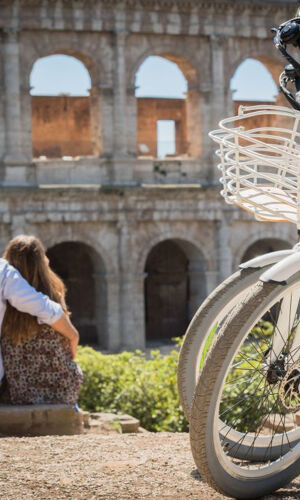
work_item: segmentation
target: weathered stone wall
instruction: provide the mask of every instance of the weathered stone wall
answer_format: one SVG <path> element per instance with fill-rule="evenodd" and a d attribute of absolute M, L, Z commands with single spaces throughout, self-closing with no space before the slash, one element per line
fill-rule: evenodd
<path fill-rule="evenodd" d="M 188 261 L 189 297 L 187 313 L 189 319 L 203 299 L 216 285 L 236 268 L 251 245 L 266 239 L 276 239 L 279 246 L 292 245 L 295 241 L 295 228 L 289 224 L 276 224 L 258 223 L 245 213 L 231 206 L 225 207 L 217 188 L 183 187 L 135 187 L 130 188 L 64 187 L 50 187 L 41 189 L 29 188 L 2 188 L 0 207 L 0 252 L 10 237 L 20 233 L 34 234 L 41 238 L 50 253 L 64 243 L 72 243 L 75 254 L 72 258 L 72 265 L 65 266 L 65 272 L 74 265 L 74 271 L 67 279 L 68 288 L 72 288 L 72 282 L 77 276 L 77 267 L 84 270 L 81 258 L 83 251 L 88 254 L 92 267 L 89 272 L 95 283 L 94 296 L 94 317 L 89 316 L 90 310 L 86 310 L 85 318 L 78 318 L 76 307 L 73 316 L 83 327 L 96 325 L 98 341 L 104 347 L 113 351 L 122 347 L 132 348 L 145 346 L 146 333 L 145 316 L 145 280 L 149 271 L 147 264 L 148 257 L 156 245 L 170 240 L 180 248 Z M 89 301 L 90 286 L 83 275 L 82 285 L 72 305 Z M 62 252 L 61 259 L 70 259 L 70 254 Z"/>
<path fill-rule="evenodd" d="M 220 118 L 234 113 L 229 82 L 241 60 L 252 56 L 263 62 L 276 80 L 283 66 L 283 61 L 272 45 L 270 27 L 292 17 L 299 2 L 278 0 L 215 0 L 211 1 L 187 0 L 148 1 L 134 0 L 87 0 L 75 2 L 71 0 L 16 1 L 0 0 L 0 158 L 0 251 L 10 238 L 23 232 L 36 234 L 58 261 L 69 252 L 75 268 L 87 272 L 81 261 L 88 260 L 90 279 L 81 293 L 85 294 L 87 314 L 76 319 L 77 305 L 81 298 L 71 280 L 78 280 L 78 275 L 71 273 L 72 265 L 64 268 L 69 287 L 76 297 L 69 297 L 75 310 L 74 317 L 89 335 L 97 335 L 98 343 L 109 349 L 144 347 L 146 336 L 145 299 L 145 280 L 154 278 L 153 273 L 161 270 L 155 265 L 147 266 L 148 257 L 155 247 L 166 253 L 167 245 L 155 246 L 171 241 L 178 255 L 185 255 L 184 282 L 188 287 L 185 311 L 188 320 L 206 294 L 237 267 L 250 247 L 252 253 L 265 247 L 261 241 L 283 248 L 295 242 L 295 228 L 288 224 L 260 224 L 237 208 L 225 205 L 219 194 L 218 177 L 214 152 L 215 146 L 208 137 L 208 131 L 216 128 Z M 90 128 L 93 156 L 70 161 L 53 159 L 32 161 L 32 114 L 29 81 L 33 64 L 38 58 L 55 53 L 74 55 L 84 63 L 91 76 L 90 107 Z M 138 106 L 135 96 L 135 76 L 140 65 L 149 55 L 160 55 L 178 64 L 187 80 L 186 112 L 186 156 L 159 162 L 156 158 L 139 158 L 137 154 Z M 159 296 L 164 299 L 167 289 L 159 276 Z M 167 306 L 159 303 L 157 315 Z M 169 321 L 177 311 L 171 310 Z"/>

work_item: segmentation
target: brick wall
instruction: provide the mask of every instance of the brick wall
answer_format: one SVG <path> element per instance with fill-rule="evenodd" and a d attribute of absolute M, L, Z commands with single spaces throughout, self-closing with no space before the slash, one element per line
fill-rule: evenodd
<path fill-rule="evenodd" d="M 137 139 L 137 147 L 139 155 L 145 154 L 149 155 L 156 156 L 157 152 L 157 138 L 156 125 L 158 120 L 175 120 L 176 136 L 176 154 L 184 154 L 186 151 L 186 101 L 182 99 L 152 98 L 137 98 L 137 117 L 138 122 Z M 149 151 L 146 153 L 141 152 L 140 144 L 146 145 Z"/>
<path fill-rule="evenodd" d="M 33 156 L 38 157 L 44 155 L 50 158 L 58 158 L 64 156 L 87 156 L 93 154 L 93 150 L 91 138 L 91 127 L 89 97 L 53 96 L 32 96 L 32 128 Z"/>

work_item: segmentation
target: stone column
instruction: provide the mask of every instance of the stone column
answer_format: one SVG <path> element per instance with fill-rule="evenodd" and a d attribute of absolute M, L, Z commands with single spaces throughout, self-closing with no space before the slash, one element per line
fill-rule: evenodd
<path fill-rule="evenodd" d="M 190 321 L 199 307 L 207 296 L 207 290 L 206 275 L 203 269 L 189 269 L 189 290 L 188 313 L 188 317 L 189 321 Z"/>
<path fill-rule="evenodd" d="M 137 101 L 135 95 L 135 87 L 127 88 L 127 101 L 128 119 L 127 126 L 128 148 L 128 153 L 131 157 L 135 158 L 137 155 L 137 129 L 138 125 L 137 118 Z"/>
<path fill-rule="evenodd" d="M 227 104 L 226 102 L 224 88 L 225 75 L 224 66 L 224 55 L 223 46 L 225 39 L 223 36 L 211 35 L 210 40 L 211 51 L 212 77 L 212 100 L 211 104 L 212 118 L 213 128 L 218 128 L 218 121 L 226 115 Z"/>
<path fill-rule="evenodd" d="M 146 343 L 145 318 L 145 312 L 144 289 L 145 279 L 147 275 L 146 273 L 134 273 L 131 277 L 132 284 L 133 290 L 133 319 L 135 331 L 133 333 L 132 337 L 136 347 L 134 348 L 145 349 Z"/>
<path fill-rule="evenodd" d="M 102 120 L 100 102 L 100 88 L 95 86 L 90 89 L 90 113 L 91 133 L 92 153 L 95 157 L 101 155 L 103 151 L 103 147 L 102 142 L 103 142 L 101 122 Z"/>
<path fill-rule="evenodd" d="M 126 73 L 125 54 L 127 34 L 126 30 L 120 29 L 115 32 L 115 55 L 114 66 L 115 70 L 114 75 L 114 99 L 113 140 L 114 174 L 113 179 L 115 183 L 132 182 L 133 161 L 129 159 L 128 150 L 128 125 L 127 102 L 127 90 Z"/>
<path fill-rule="evenodd" d="M 219 281 L 220 283 L 232 274 L 232 252 L 231 248 L 230 227 L 231 223 L 230 218 L 227 214 L 224 214 L 221 220 L 216 221 L 216 241 L 217 255 L 217 259 L 219 274 Z"/>
<path fill-rule="evenodd" d="M 115 32 L 115 59 L 114 63 L 115 67 L 114 92 L 114 127 L 113 131 L 114 143 L 114 152 L 115 156 L 120 156 L 122 157 L 127 154 L 127 108 L 126 103 L 127 99 L 126 80 L 125 53 L 125 48 L 127 35 L 126 31 Z"/>
<path fill-rule="evenodd" d="M 120 309 L 121 313 L 122 337 L 122 343 L 123 347 L 129 350 L 140 349 L 145 349 L 145 330 L 144 307 L 144 281 L 145 277 L 144 273 L 138 274 L 131 272 L 123 272 L 121 276 L 121 305 Z"/>
<path fill-rule="evenodd" d="M 133 229 L 130 221 L 123 221 L 119 223 L 119 257 L 120 279 L 120 324 L 122 339 L 122 344 L 124 348 L 129 349 L 143 348 L 145 342 L 143 310 L 143 285 L 144 275 L 139 275 L 132 267 L 132 255 L 133 251 L 132 247 L 131 234 Z"/>
<path fill-rule="evenodd" d="M 5 151 L 5 101 L 4 88 L 1 84 L 0 87 L 0 158 L 4 157 Z M 0 183 L 4 174 L 3 175 L 3 170 L 4 169 L 0 168 Z M 2 47 L 1 45 L 1 49 L 2 51 Z"/>
<path fill-rule="evenodd" d="M 224 51 L 223 46 L 225 42 L 225 37 L 218 35 L 211 35 L 210 38 L 212 74 L 210 105 L 210 114 L 211 118 L 210 125 L 211 130 L 219 128 L 219 121 L 228 115 L 228 109 L 229 105 L 228 98 L 228 89 L 224 87 L 224 82 L 226 82 L 224 60 Z M 217 160 L 214 154 L 215 150 L 218 149 L 217 145 L 211 141 L 212 146 L 211 149 L 211 168 L 209 178 L 215 181 L 219 180 L 219 171 L 212 165 L 216 165 Z"/>
<path fill-rule="evenodd" d="M 203 85 L 200 90 L 201 94 L 201 170 L 209 181 L 213 179 L 215 175 L 214 170 L 214 160 L 215 144 L 210 138 L 208 134 L 212 129 L 216 128 L 212 122 L 211 110 L 212 108 L 212 93 L 211 89 L 207 86 Z"/>
<path fill-rule="evenodd" d="M 206 281 L 207 287 L 207 296 L 217 287 L 218 283 L 218 271 L 206 271 L 205 274 Z"/>
<path fill-rule="evenodd" d="M 122 342 L 121 336 L 119 316 L 120 312 L 119 306 L 120 284 L 119 276 L 112 274 L 106 274 L 107 298 L 107 327 L 106 346 L 108 350 L 113 352 L 117 351 L 121 348 Z"/>
<path fill-rule="evenodd" d="M 112 86 L 106 85 L 100 85 L 98 90 L 99 94 L 99 112 L 98 117 L 100 125 L 99 126 L 99 131 L 101 138 L 101 156 L 107 158 L 112 158 L 114 149 L 114 140 L 113 136 L 114 122 L 114 103 L 113 90 Z"/>
<path fill-rule="evenodd" d="M 7 29 L 4 33 L 3 55 L 4 75 L 5 111 L 5 128 L 6 132 L 5 139 L 5 152 L 4 161 L 6 165 L 17 166 L 23 166 L 29 163 L 29 159 L 24 152 L 23 145 L 23 136 L 21 114 L 20 76 L 19 53 L 18 31 L 14 29 Z"/>
<path fill-rule="evenodd" d="M 201 108 L 202 104 L 201 94 L 198 89 L 189 89 L 187 93 L 186 102 L 186 113 L 187 135 L 187 153 L 191 156 L 196 158 L 201 156 L 202 150 L 202 130 L 203 125 L 202 120 L 202 112 Z"/>

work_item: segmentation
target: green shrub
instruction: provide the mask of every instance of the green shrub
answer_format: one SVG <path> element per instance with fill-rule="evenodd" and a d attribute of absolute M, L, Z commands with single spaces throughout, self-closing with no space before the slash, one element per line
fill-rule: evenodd
<path fill-rule="evenodd" d="M 178 351 L 174 349 L 167 355 L 162 356 L 159 350 L 151 351 L 151 359 L 146 360 L 144 352 L 138 351 L 105 355 L 89 347 L 78 347 L 77 361 L 83 372 L 84 380 L 79 397 L 79 405 L 84 410 L 101 412 L 126 413 L 138 418 L 145 429 L 152 431 L 188 431 L 188 426 L 183 411 L 179 403 L 177 388 L 177 375 Z"/>

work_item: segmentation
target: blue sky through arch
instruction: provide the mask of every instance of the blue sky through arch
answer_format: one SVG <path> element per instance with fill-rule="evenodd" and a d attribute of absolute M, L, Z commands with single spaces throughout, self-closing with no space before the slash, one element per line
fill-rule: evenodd
<path fill-rule="evenodd" d="M 78 59 L 74 57 L 62 54 L 57 54 L 44 57 L 37 60 L 34 65 L 30 77 L 31 95 L 53 95 L 66 94 L 75 96 L 88 96 L 91 85 L 91 79 L 88 71 L 82 62 Z"/>
<path fill-rule="evenodd" d="M 31 95 L 58 95 L 63 93 L 71 95 L 89 95 L 88 91 L 91 87 L 91 80 L 88 71 L 81 61 L 71 56 L 60 54 L 40 58 L 34 64 L 30 78 Z M 184 98 L 187 90 L 187 81 L 178 66 L 174 63 L 164 58 L 157 56 L 149 56 L 142 64 L 136 73 L 136 97 L 153 97 Z M 231 81 L 230 88 L 237 91 L 233 93 L 234 100 L 273 100 L 278 93 L 277 84 L 262 63 L 253 59 L 245 59 L 237 69 Z"/>
<path fill-rule="evenodd" d="M 230 82 L 230 87 L 233 92 L 233 99 L 243 101 L 243 100 L 264 101 L 274 101 L 278 93 L 278 83 L 273 80 L 272 76 L 265 66 L 259 61 L 251 58 L 247 58 L 237 68 Z"/>

